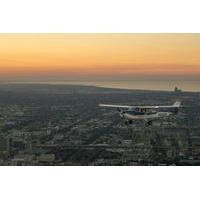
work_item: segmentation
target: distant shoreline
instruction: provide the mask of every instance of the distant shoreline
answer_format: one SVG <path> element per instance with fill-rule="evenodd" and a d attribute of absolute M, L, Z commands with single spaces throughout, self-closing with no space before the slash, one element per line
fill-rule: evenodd
<path fill-rule="evenodd" d="M 109 89 L 127 90 L 131 91 L 135 90 L 136 91 L 140 91 L 165 92 L 174 92 L 174 89 L 164 88 L 166 89 L 158 88 L 137 88 L 137 86 L 133 87 L 129 87 L 119 86 L 121 85 L 119 84 L 124 82 L 110 81 L 111 82 L 105 81 L 92 82 L 90 81 L 82 81 L 78 82 L 74 81 L 41 81 L 37 82 L 33 81 L 0 81 L 0 85 L 57 85 L 68 86 L 66 85 L 73 86 L 80 86 L 93 87 Z M 187 90 L 184 89 L 182 92 L 188 92 L 199 93 L 200 91 L 196 89 L 192 90 L 191 89 Z M 134 82 L 140 83 L 144 82 L 142 81 L 130 81 L 130 83 L 136 83 Z M 167 82 L 165 81 L 148 81 L 151 82 L 157 83 L 160 82 Z M 198 82 L 200 85 L 200 81 L 195 81 Z M 149 82 L 147 81 L 143 81 L 147 83 Z M 117 85 L 112 85 L 114 83 Z M 105 84 L 102 83 L 107 83 L 107 85 Z M 129 83 L 128 80 L 127 83 Z M 187 80 L 186 82 L 188 82 Z M 110 86 L 109 84 L 110 82 Z"/>

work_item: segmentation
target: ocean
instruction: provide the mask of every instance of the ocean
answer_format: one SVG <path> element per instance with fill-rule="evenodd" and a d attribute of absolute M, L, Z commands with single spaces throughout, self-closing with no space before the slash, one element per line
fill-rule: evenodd
<path fill-rule="evenodd" d="M 183 91 L 191 91 L 200 92 L 200 81 L 195 80 L 191 81 L 156 81 L 148 81 L 135 80 L 131 81 L 58 81 L 30 82 L 10 82 L 8 83 L 22 84 L 20 83 L 27 84 L 25 83 L 31 84 L 35 83 L 40 84 L 69 84 L 78 85 L 95 86 L 109 88 L 131 89 L 148 90 L 168 91 L 173 91 L 175 87 L 177 87 Z"/>
<path fill-rule="evenodd" d="M 195 91 L 200 92 L 200 81 L 84 81 L 82 82 L 62 82 L 65 84 L 74 84 L 89 85 L 101 87 L 112 88 L 131 89 L 147 90 L 172 91 L 177 87 L 183 91 Z"/>

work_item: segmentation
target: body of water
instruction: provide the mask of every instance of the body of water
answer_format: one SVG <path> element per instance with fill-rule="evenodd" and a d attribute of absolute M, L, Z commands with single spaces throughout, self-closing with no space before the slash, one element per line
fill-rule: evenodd
<path fill-rule="evenodd" d="M 175 87 L 177 87 L 183 91 L 200 91 L 200 81 L 99 81 L 95 82 L 75 82 L 73 83 L 84 85 L 90 85 L 102 87 L 117 88 L 126 89 L 130 89 L 149 90 L 158 90 L 169 91 L 173 91 Z"/>
<path fill-rule="evenodd" d="M 148 90 L 158 90 L 169 91 L 173 91 L 176 86 L 183 91 L 195 91 L 200 92 L 200 81 L 151 81 L 138 81 L 132 80 L 134 81 L 59 81 L 51 82 L 53 81 L 45 82 L 10 82 L 8 83 L 27 84 L 25 83 L 31 84 L 35 83 L 44 84 L 69 84 L 78 85 L 95 86 L 109 88 L 131 89 Z"/>

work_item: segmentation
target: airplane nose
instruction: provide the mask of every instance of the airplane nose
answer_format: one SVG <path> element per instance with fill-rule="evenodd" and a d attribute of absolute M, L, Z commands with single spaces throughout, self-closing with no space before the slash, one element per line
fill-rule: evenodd
<path fill-rule="evenodd" d="M 121 112 L 120 115 L 120 117 L 124 118 L 124 116 L 125 112 Z"/>
<path fill-rule="evenodd" d="M 124 114 L 120 113 L 120 117 L 124 118 Z"/>

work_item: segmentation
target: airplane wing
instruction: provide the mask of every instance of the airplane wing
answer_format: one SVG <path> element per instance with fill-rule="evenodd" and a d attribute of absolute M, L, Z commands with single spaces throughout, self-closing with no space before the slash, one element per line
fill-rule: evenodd
<path fill-rule="evenodd" d="M 133 109 L 138 108 L 147 109 L 151 109 L 166 108 L 173 108 L 180 107 L 181 105 L 181 103 L 180 102 L 176 102 L 172 105 L 168 105 L 168 106 L 163 105 L 157 106 L 144 106 L 140 105 L 136 106 L 124 105 L 120 105 L 104 104 L 99 104 L 100 107 L 104 107 L 117 108 L 122 108 Z"/>
<path fill-rule="evenodd" d="M 99 104 L 100 107 L 104 107 L 117 108 L 132 108 L 132 106 L 121 105 L 117 105 L 105 104 Z"/>
<path fill-rule="evenodd" d="M 146 108 L 149 109 L 158 108 L 161 106 L 138 106 L 140 105 L 136 106 L 123 105 L 119 105 L 105 104 L 99 104 L 100 107 L 104 107 L 117 108 L 125 108 L 129 109 L 140 108 Z"/>

